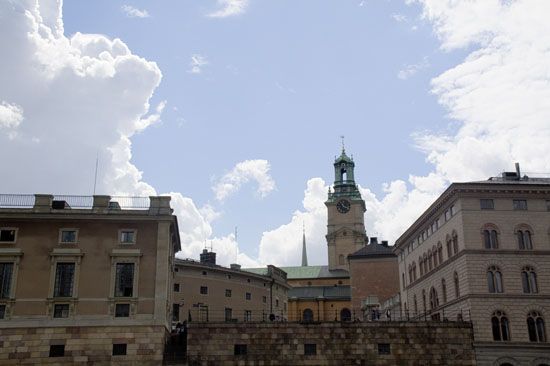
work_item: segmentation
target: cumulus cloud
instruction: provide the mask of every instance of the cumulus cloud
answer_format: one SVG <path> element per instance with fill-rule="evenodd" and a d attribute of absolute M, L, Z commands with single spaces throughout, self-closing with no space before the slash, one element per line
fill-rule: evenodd
<path fill-rule="evenodd" d="M 134 18 L 145 18 L 149 17 L 148 11 L 144 9 L 142 10 L 138 9 L 132 6 L 126 4 L 121 7 L 121 8 L 127 17 Z"/>
<path fill-rule="evenodd" d="M 416 64 L 407 65 L 402 69 L 398 72 L 397 77 L 402 80 L 406 80 L 414 75 L 418 72 L 429 67 L 430 65 L 427 57 L 424 57 L 422 61 Z"/>
<path fill-rule="evenodd" d="M 550 154 L 550 106 L 547 102 L 550 98 L 550 24 L 546 18 L 550 11 L 550 3 L 544 0 L 507 2 L 494 0 L 466 1 L 415 0 L 422 5 L 424 18 L 431 22 L 444 50 L 469 48 L 471 52 L 462 62 L 432 79 L 432 92 L 446 109 L 453 122 L 453 133 L 419 132 L 412 135 L 413 145 L 426 154 L 426 159 L 434 169 L 425 176 L 410 175 L 407 180 L 392 181 L 383 186 L 383 194 L 378 198 L 370 189 L 360 188 L 366 204 L 365 222 L 367 234 L 394 241 L 442 192 L 451 182 L 481 180 L 513 168 L 513 162 L 520 161 L 524 172 L 550 172 L 550 162 L 547 158 Z M 309 181 L 304 200 L 314 203 L 312 207 L 293 213 L 290 222 L 263 234 L 260 250 L 260 258 L 268 258 L 269 253 L 275 253 L 275 263 L 298 266 L 302 220 L 323 234 L 326 232 L 326 210 L 320 201 L 326 199 L 326 184 L 318 178 Z M 324 236 L 311 234 L 308 247 L 321 251 L 315 262 L 324 263 L 326 253 Z M 403 78 L 410 76 L 418 69 L 414 68 L 404 69 Z M 319 188 L 313 193 L 308 189 L 313 181 Z M 444 121 L 441 130 L 450 130 Z"/>
<path fill-rule="evenodd" d="M 269 174 L 270 166 L 269 161 L 261 159 L 254 160 L 248 160 L 237 163 L 233 169 L 218 180 L 212 188 L 218 201 L 222 201 L 239 190 L 243 184 L 245 184 L 251 180 L 255 181 L 258 185 L 257 190 L 257 194 L 262 198 L 266 196 L 276 188 L 274 180 Z"/>
<path fill-rule="evenodd" d="M 99 159 L 97 194 L 155 196 L 156 189 L 142 179 L 142 173 L 132 162 L 132 136 L 159 122 L 167 101 L 151 105 L 150 100 L 162 77 L 161 71 L 155 63 L 133 54 L 122 40 L 101 35 L 76 33 L 70 37 L 64 35 L 61 1 L 0 1 L 0 49 L 7 50 L 0 61 L 0 155 L 13 157 L 3 161 L 3 171 L 10 173 L 0 183 L 0 191 L 4 193 L 17 193 L 48 192 L 60 194 L 92 194 L 96 155 Z M 258 265 L 255 261 L 240 252 L 232 234 L 214 238 L 210 224 L 219 214 L 211 207 L 197 208 L 191 199 L 179 193 L 172 193 L 172 204 L 180 222 L 183 251 L 180 256 L 197 258 L 206 240 L 213 243 L 223 264 L 238 260 L 247 265 Z"/>
<path fill-rule="evenodd" d="M 217 0 L 218 5 L 219 9 L 213 12 L 208 14 L 209 17 L 218 18 L 224 18 L 238 15 L 244 13 L 248 5 L 249 1 L 247 0 Z"/>
<path fill-rule="evenodd" d="M 191 57 L 190 64 L 190 68 L 187 72 L 195 74 L 200 74 L 202 71 L 202 67 L 206 65 L 210 62 L 207 61 L 206 57 L 199 54 L 193 54 Z"/>
<path fill-rule="evenodd" d="M 407 21 L 407 17 L 406 16 L 402 14 L 395 13 L 391 15 L 391 18 L 395 21 L 399 23 L 405 22 Z"/>

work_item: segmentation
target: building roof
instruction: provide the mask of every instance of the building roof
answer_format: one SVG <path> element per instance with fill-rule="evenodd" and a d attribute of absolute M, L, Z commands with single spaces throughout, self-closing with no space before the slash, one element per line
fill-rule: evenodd
<path fill-rule="evenodd" d="M 345 270 L 329 270 L 327 265 L 322 266 L 304 266 L 282 267 L 278 267 L 287 273 L 287 280 L 298 279 L 306 279 L 329 278 L 345 278 L 349 277 L 349 272 Z M 242 270 L 257 274 L 264 275 L 266 274 L 267 268 L 245 268 Z"/>
<path fill-rule="evenodd" d="M 375 257 L 394 257 L 396 256 L 393 252 L 392 248 L 386 245 L 374 243 L 367 245 L 355 252 L 349 255 L 348 258 L 352 258 Z"/>
<path fill-rule="evenodd" d="M 351 297 L 351 293 L 350 286 L 344 286 L 323 286 L 301 287 L 293 287 L 289 290 L 288 295 L 289 299 L 295 298 L 304 299 L 348 299 Z"/>

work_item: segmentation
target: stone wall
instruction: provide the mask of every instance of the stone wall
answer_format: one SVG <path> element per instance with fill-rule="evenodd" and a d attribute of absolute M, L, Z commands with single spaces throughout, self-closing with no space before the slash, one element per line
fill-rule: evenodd
<path fill-rule="evenodd" d="M 86 363 L 96 365 L 158 365 L 162 362 L 166 333 L 164 326 L 120 326 L 118 327 L 61 327 L 27 328 L 8 328 L 0 329 L 0 365 L 7 365 L 26 364 L 30 365 L 47 364 L 75 364 Z M 51 346 L 64 345 L 64 357 L 50 357 L 50 350 Z M 126 344 L 126 355 L 113 356 L 113 344 Z"/>
<path fill-rule="evenodd" d="M 246 324 L 212 323 L 190 323 L 188 331 L 188 366 L 234 365 L 405 365 L 475 365 L 475 358 L 472 346 L 472 330 L 469 323 L 411 322 L 374 322 L 370 323 L 250 323 Z M 315 353 L 306 356 L 306 349 Z"/>

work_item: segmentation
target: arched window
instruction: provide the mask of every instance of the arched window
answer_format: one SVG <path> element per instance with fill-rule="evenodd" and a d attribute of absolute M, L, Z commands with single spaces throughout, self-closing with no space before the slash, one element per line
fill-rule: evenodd
<path fill-rule="evenodd" d="M 417 298 L 415 294 L 413 297 L 414 306 L 414 310 L 416 314 L 418 313 L 418 309 Z"/>
<path fill-rule="evenodd" d="M 429 271 L 431 271 L 433 267 L 433 255 L 431 250 L 429 250 L 428 253 L 428 261 Z"/>
<path fill-rule="evenodd" d="M 427 261 L 428 263 L 428 258 L 426 253 L 424 253 L 423 256 L 424 273 L 425 274 L 429 273 L 428 272 L 428 268 Z"/>
<path fill-rule="evenodd" d="M 303 321 L 308 322 L 312 322 L 314 317 L 313 312 L 311 309 L 308 308 L 303 311 Z"/>
<path fill-rule="evenodd" d="M 406 274 L 402 273 L 402 287 L 404 288 L 406 286 L 405 279 L 405 275 Z"/>
<path fill-rule="evenodd" d="M 493 228 L 488 228 L 483 230 L 484 246 L 485 249 L 498 249 L 498 235 L 497 231 Z"/>
<path fill-rule="evenodd" d="M 413 280 L 416 281 L 417 277 L 416 268 L 416 264 L 417 263 L 413 262 L 412 267 L 413 276 Z"/>
<path fill-rule="evenodd" d="M 491 321 L 493 337 L 494 341 L 510 341 L 510 334 L 509 323 L 508 319 L 503 311 L 495 311 L 492 316 Z"/>
<path fill-rule="evenodd" d="M 516 233 L 518 244 L 519 249 L 533 249 L 531 237 L 531 233 L 529 230 L 525 229 L 523 230 L 517 230 Z"/>
<path fill-rule="evenodd" d="M 345 260 L 344 255 L 341 254 L 339 257 L 339 265 L 343 265 L 345 264 Z"/>
<path fill-rule="evenodd" d="M 502 274 L 500 270 L 497 266 L 492 266 L 488 268 L 487 273 L 487 277 L 488 291 L 491 293 L 503 293 Z"/>
<path fill-rule="evenodd" d="M 527 266 L 522 269 L 521 277 L 522 275 L 522 282 L 523 292 L 526 293 L 538 293 L 537 276 L 535 271 L 531 266 Z"/>
<path fill-rule="evenodd" d="M 447 301 L 447 294 L 446 283 L 445 279 L 442 279 L 441 282 L 442 291 L 442 295 L 443 303 L 446 303 Z"/>
<path fill-rule="evenodd" d="M 420 276 L 423 276 L 424 272 L 423 270 L 422 257 L 419 257 L 419 262 Z"/>
<path fill-rule="evenodd" d="M 433 286 L 430 290 L 430 310 L 432 310 L 436 309 L 439 305 L 439 301 L 436 289 Z"/>
<path fill-rule="evenodd" d="M 443 248 L 441 242 L 439 242 L 438 245 L 437 250 L 439 262 L 440 266 L 443 262 Z"/>
<path fill-rule="evenodd" d="M 351 313 L 349 309 L 345 308 L 343 308 L 340 313 L 340 317 L 341 321 L 351 321 Z"/>
<path fill-rule="evenodd" d="M 434 267 L 435 269 L 438 265 L 437 249 L 435 245 L 434 245 L 432 249 L 433 259 L 434 263 Z"/>
<path fill-rule="evenodd" d="M 426 293 L 424 289 L 422 291 L 423 310 L 425 313 L 427 309 L 426 297 Z"/>
<path fill-rule="evenodd" d="M 412 269 L 412 265 L 409 265 L 408 271 L 409 275 L 409 283 L 412 283 L 413 281 Z"/>
<path fill-rule="evenodd" d="M 455 295 L 457 299 L 460 295 L 459 284 L 459 278 L 457 272 L 454 272 L 454 277 Z"/>
<path fill-rule="evenodd" d="M 447 253 L 448 258 L 451 258 L 452 254 L 452 243 L 451 239 L 449 235 L 447 235 L 446 243 Z"/>
<path fill-rule="evenodd" d="M 455 256 L 458 252 L 458 237 L 456 233 L 457 232 L 453 232 L 452 239 L 453 247 L 453 249 Z"/>
<path fill-rule="evenodd" d="M 540 313 L 536 311 L 533 311 L 528 314 L 527 322 L 529 337 L 530 342 L 546 342 L 546 335 L 544 321 Z"/>

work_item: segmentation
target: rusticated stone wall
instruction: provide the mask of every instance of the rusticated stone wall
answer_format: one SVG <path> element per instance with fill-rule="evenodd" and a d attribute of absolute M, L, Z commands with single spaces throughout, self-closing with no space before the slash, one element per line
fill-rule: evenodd
<path fill-rule="evenodd" d="M 370 323 L 313 323 L 309 324 L 289 323 L 190 323 L 188 331 L 188 366 L 235 365 L 375 365 L 476 365 L 472 342 L 472 329 L 470 323 L 416 322 L 372 322 Z M 305 355 L 306 348 L 315 348 L 315 354 Z M 235 355 L 244 351 L 246 354 Z"/>
<path fill-rule="evenodd" d="M 69 365 L 78 364 L 101 365 L 158 365 L 162 363 L 166 331 L 163 326 L 106 326 L 90 327 L 55 327 L 33 328 L 6 328 L 0 329 L 0 365 L 18 365 L 65 364 Z M 49 357 L 50 345 L 65 345 L 65 357 Z M 112 356 L 113 344 L 127 344 L 127 355 Z"/>

